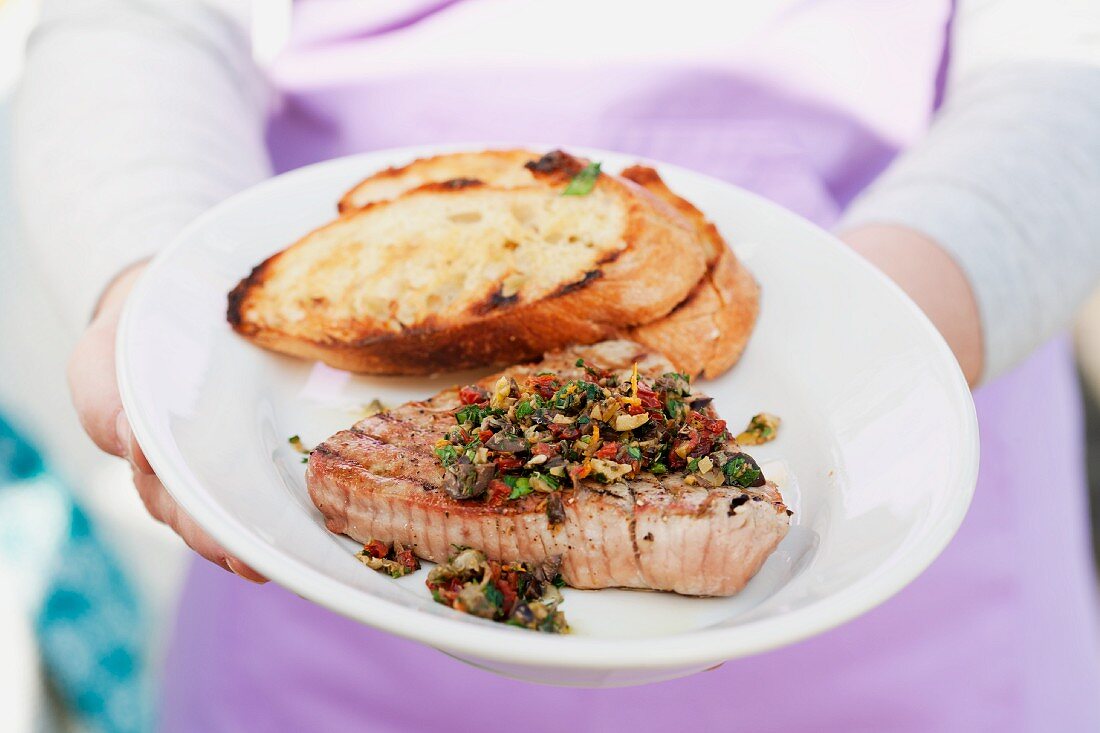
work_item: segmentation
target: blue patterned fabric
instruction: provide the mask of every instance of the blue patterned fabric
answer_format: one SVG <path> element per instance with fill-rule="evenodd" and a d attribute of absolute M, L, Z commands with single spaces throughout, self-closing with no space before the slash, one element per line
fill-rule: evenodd
<path fill-rule="evenodd" d="M 0 415 L 0 562 L 12 569 L 16 579 L 14 591 L 33 618 L 43 666 L 72 713 L 86 729 L 95 733 L 142 733 L 151 729 L 150 701 L 143 671 L 145 634 L 143 619 L 137 598 L 116 560 L 68 488 L 49 471 L 38 451 Z"/>

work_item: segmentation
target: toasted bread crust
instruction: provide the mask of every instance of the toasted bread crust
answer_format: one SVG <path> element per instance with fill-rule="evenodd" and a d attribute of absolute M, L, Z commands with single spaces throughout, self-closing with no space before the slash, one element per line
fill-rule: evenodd
<path fill-rule="evenodd" d="M 692 228 L 682 217 L 672 216 L 636 194 L 630 185 L 612 176 L 601 175 L 595 184 L 612 195 L 625 209 L 624 248 L 612 253 L 573 282 L 562 282 L 550 295 L 530 301 L 502 295 L 496 288 L 470 302 L 461 316 L 425 318 L 422 322 L 396 331 L 361 322 L 319 324 L 315 331 L 324 335 L 310 338 L 266 323 L 256 315 L 286 256 L 315 235 L 339 223 L 370 215 L 384 201 L 346 215 L 263 262 L 229 294 L 227 318 L 234 329 L 257 344 L 282 353 L 323 361 L 334 367 L 358 372 L 382 374 L 427 374 L 449 369 L 516 362 L 571 343 L 589 343 L 607 338 L 627 326 L 649 322 L 667 314 L 683 300 L 707 270 L 704 255 Z M 431 185 L 403 194 L 401 198 L 462 195 L 466 186 Z M 534 173 L 547 176 L 564 176 L 560 167 Z M 497 189 L 479 184 L 477 190 Z"/>
<path fill-rule="evenodd" d="M 623 170 L 619 176 L 640 186 L 689 220 L 695 227 L 700 236 L 700 240 L 706 249 L 707 266 L 713 265 L 722 253 L 729 248 L 715 226 L 705 216 L 702 212 L 689 202 L 676 194 L 670 189 L 654 168 L 642 165 L 634 165 Z"/>
<path fill-rule="evenodd" d="M 404 192 L 427 184 L 458 179 L 475 180 L 493 183 L 503 175 L 509 175 L 508 181 L 514 185 L 529 185 L 535 182 L 535 176 L 523 166 L 526 162 L 539 159 L 539 154 L 530 150 L 515 149 L 511 150 L 488 150 L 475 153 L 449 153 L 416 160 L 404 166 L 389 168 L 371 175 L 344 194 L 338 203 L 338 210 L 342 215 L 353 212 L 372 202 L 391 199 Z"/>
<path fill-rule="evenodd" d="M 674 208 L 693 223 L 707 247 L 708 271 L 684 301 L 663 318 L 623 331 L 624 336 L 669 355 L 678 369 L 696 376 L 715 378 L 733 366 L 739 359 L 748 343 L 759 312 L 760 288 L 754 278 L 729 248 L 715 226 L 692 204 L 671 191 L 653 168 L 637 165 L 623 170 L 621 176 L 643 187 Z"/>
<path fill-rule="evenodd" d="M 688 297 L 667 316 L 625 331 L 623 336 L 669 355 L 679 371 L 710 379 L 717 377 L 733 366 L 739 359 L 748 343 L 759 311 L 759 288 L 753 278 L 730 251 L 726 249 Z"/>

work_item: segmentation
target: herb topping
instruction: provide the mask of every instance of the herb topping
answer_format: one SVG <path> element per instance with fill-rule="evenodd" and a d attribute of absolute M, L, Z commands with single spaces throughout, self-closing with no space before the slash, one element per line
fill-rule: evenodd
<path fill-rule="evenodd" d="M 574 175 L 561 194 L 564 196 L 581 196 L 589 194 L 593 189 L 600 174 L 601 162 L 590 163 L 590 164 Z"/>
<path fill-rule="evenodd" d="M 303 443 L 298 435 L 293 435 L 288 438 L 289 445 L 298 453 L 303 454 L 301 458 L 301 463 L 307 463 L 309 459 L 309 455 L 313 449 L 306 447 Z"/>
<path fill-rule="evenodd" d="M 745 430 L 738 434 L 736 439 L 739 444 L 746 445 L 759 445 L 775 439 L 780 422 L 780 417 L 767 413 L 760 413 L 753 416 Z"/>
<path fill-rule="evenodd" d="M 564 519 L 564 509 L 557 494 L 589 477 L 606 484 L 634 478 L 643 471 L 655 474 L 683 473 L 687 484 L 715 487 L 725 485 L 745 488 L 762 486 L 766 482 L 755 460 L 736 449 L 724 421 L 716 418 L 708 397 L 692 394 L 689 376 L 672 371 L 652 380 L 638 374 L 637 364 L 627 378 L 578 360 L 575 365 L 583 370 L 575 379 L 553 372 L 539 372 L 519 381 L 504 375 L 489 389 L 471 384 L 458 390 L 460 405 L 454 412 L 455 424 L 435 446 L 435 454 L 445 468 L 444 490 L 455 499 L 477 499 L 496 506 L 534 494 L 547 495 L 547 512 L 553 524 Z"/>
<path fill-rule="evenodd" d="M 370 540 L 356 556 L 362 563 L 375 570 L 389 575 L 393 578 L 398 578 L 420 569 L 421 565 L 418 558 L 413 554 L 412 550 L 404 547 L 399 542 L 388 545 L 378 540 Z"/>
<path fill-rule="evenodd" d="M 502 563 L 487 559 L 481 551 L 455 546 L 455 552 L 446 563 L 431 569 L 426 583 L 435 601 L 465 613 L 525 628 L 551 633 L 568 633 L 569 627 L 562 612 L 557 609 L 563 599 L 559 588 L 564 585 L 559 574 L 560 557 L 540 566 L 523 563 Z"/>

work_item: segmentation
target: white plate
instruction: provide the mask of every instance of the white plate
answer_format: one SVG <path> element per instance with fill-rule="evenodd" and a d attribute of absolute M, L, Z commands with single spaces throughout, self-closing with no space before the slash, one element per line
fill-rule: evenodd
<path fill-rule="evenodd" d="M 699 599 L 624 590 L 567 591 L 563 608 L 576 632 L 568 637 L 544 635 L 472 618 L 431 602 L 423 582 L 426 570 L 394 582 L 354 560 L 355 543 L 328 533 L 306 494 L 301 459 L 286 443 L 293 433 L 312 445 L 357 419 L 356 408 L 376 397 L 389 404 L 426 396 L 462 378 L 452 374 L 433 379 L 360 377 L 265 352 L 237 337 L 225 322 L 226 294 L 251 267 L 333 216 L 339 194 L 370 172 L 445 149 L 424 147 L 371 153 L 315 165 L 272 179 L 221 204 L 188 227 L 152 264 L 129 300 L 117 343 L 122 398 L 136 435 L 170 493 L 214 538 L 253 567 L 296 593 L 354 619 L 421 642 L 502 674 L 550 683 L 602 686 L 639 683 L 683 675 L 737 657 L 789 644 L 848 621 L 885 600 L 915 578 L 952 538 L 969 504 L 979 463 L 976 419 L 968 387 L 942 338 L 900 290 L 825 232 L 774 204 L 715 179 L 669 165 L 655 164 L 669 184 L 710 216 L 763 285 L 763 311 L 747 352 L 734 371 L 704 386 L 733 427 L 763 409 L 784 420 L 778 441 L 752 450 L 794 511 L 791 532 L 750 585 L 733 599 Z M 613 171 L 637 161 L 636 156 L 580 149 Z"/>

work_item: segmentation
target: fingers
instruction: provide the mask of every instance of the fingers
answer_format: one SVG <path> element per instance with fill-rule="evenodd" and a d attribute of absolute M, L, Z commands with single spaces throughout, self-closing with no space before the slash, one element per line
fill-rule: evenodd
<path fill-rule="evenodd" d="M 68 378 L 73 402 L 83 427 L 98 447 L 107 453 L 127 459 L 132 466 L 134 483 L 147 510 L 154 518 L 168 525 L 198 554 L 225 569 L 253 582 L 262 583 L 267 579 L 240 560 L 231 556 L 184 512 L 180 508 L 164 488 L 135 438 L 122 406 L 115 369 L 115 337 L 124 300 L 142 269 L 137 266 L 121 274 L 105 293 L 94 320 L 77 344 L 68 364 Z"/>
<path fill-rule="evenodd" d="M 115 369 L 115 336 L 125 299 L 140 275 L 144 266 L 139 264 L 122 272 L 106 290 L 99 304 L 95 318 L 79 341 L 68 363 L 68 379 L 73 402 L 84 429 L 100 449 L 113 455 L 125 457 L 131 441 L 128 424 L 122 410 Z"/>
<path fill-rule="evenodd" d="M 73 402 L 83 428 L 101 450 L 116 456 L 125 457 L 129 440 L 129 427 L 123 413 L 115 373 L 114 344 L 114 328 L 105 323 L 99 322 L 89 327 L 76 346 L 68 364 L 68 379 Z M 121 435 L 124 423 L 126 434 Z"/>
<path fill-rule="evenodd" d="M 130 431 L 129 424 L 124 418 L 125 429 L 127 436 L 125 440 L 129 445 L 128 456 L 133 468 L 143 474 L 150 475 L 154 475 L 154 470 L 146 457 L 144 452 Z"/>
<path fill-rule="evenodd" d="M 155 475 L 143 473 L 135 467 L 133 473 L 134 483 L 145 506 L 150 515 L 169 526 L 193 550 L 201 556 L 226 570 L 254 583 L 266 583 L 267 579 L 242 561 L 227 552 L 181 509 L 168 493 Z"/>
<path fill-rule="evenodd" d="M 73 403 L 83 428 L 100 449 L 112 455 L 128 459 L 143 474 L 154 474 L 153 469 L 133 435 L 122 405 L 115 374 L 114 345 L 114 330 L 98 323 L 90 327 L 78 344 L 69 362 L 68 376 Z"/>

